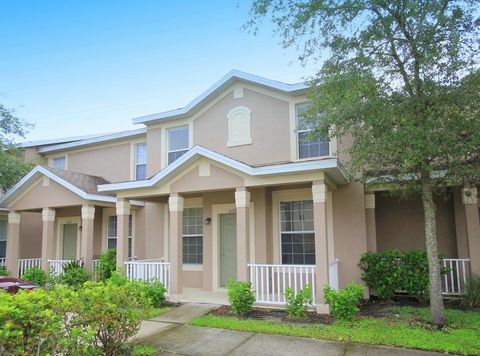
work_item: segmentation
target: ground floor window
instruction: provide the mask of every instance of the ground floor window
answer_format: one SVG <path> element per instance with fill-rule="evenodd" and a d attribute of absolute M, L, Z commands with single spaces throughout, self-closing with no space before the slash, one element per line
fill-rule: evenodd
<path fill-rule="evenodd" d="M 315 241 L 313 217 L 313 201 L 309 200 L 301 200 L 297 201 L 284 201 L 280 202 L 280 224 L 281 246 L 281 254 L 282 264 L 290 264 L 311 265 L 315 264 Z"/>
<path fill-rule="evenodd" d="M 203 208 L 185 208 L 183 212 L 183 259 L 183 264 L 203 264 Z"/>
<path fill-rule="evenodd" d="M 6 253 L 7 233 L 7 220 L 0 220 L 0 258 L 4 258 L 6 257 Z"/>
<path fill-rule="evenodd" d="M 109 249 L 117 247 L 117 215 L 109 215 L 107 218 L 107 248 Z M 129 215 L 128 238 L 128 257 L 132 257 L 133 249 L 133 219 L 132 215 Z"/>

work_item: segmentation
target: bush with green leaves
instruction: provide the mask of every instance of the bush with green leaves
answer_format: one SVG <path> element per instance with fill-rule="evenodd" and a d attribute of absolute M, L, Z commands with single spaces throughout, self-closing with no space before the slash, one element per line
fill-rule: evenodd
<path fill-rule="evenodd" d="M 252 290 L 252 283 L 245 281 L 235 281 L 232 279 L 230 279 L 227 285 L 228 294 L 228 298 L 231 305 L 231 309 L 234 314 L 240 316 L 245 316 L 251 314 L 252 310 L 252 306 L 255 300 L 254 292 Z"/>
<path fill-rule="evenodd" d="M 346 288 L 340 290 L 336 290 L 327 285 L 324 289 L 324 296 L 326 301 L 329 306 L 331 314 L 335 317 L 336 320 L 343 321 L 352 321 L 359 310 L 359 303 L 363 295 L 363 291 L 364 287 L 351 281 Z"/>
<path fill-rule="evenodd" d="M 143 283 L 143 291 L 144 295 L 150 303 L 152 307 L 158 308 L 166 305 L 166 296 L 167 290 L 162 283 L 155 279 L 150 279 L 152 280 Z M 142 283 L 141 281 L 137 283 Z"/>
<path fill-rule="evenodd" d="M 95 272 L 97 274 L 100 281 L 104 281 L 109 279 L 114 271 L 117 269 L 116 262 L 116 249 L 106 249 L 102 254 L 100 258 L 97 266 Z"/>
<path fill-rule="evenodd" d="M 9 274 L 9 273 L 6 268 L 7 267 L 1 266 L 0 269 L 0 276 L 8 276 Z"/>
<path fill-rule="evenodd" d="M 462 306 L 473 308 L 480 308 L 480 275 L 472 274 L 470 278 L 467 281 L 464 288 L 462 297 L 461 302 Z"/>
<path fill-rule="evenodd" d="M 63 269 L 63 274 L 59 277 L 60 283 L 70 286 L 74 288 L 78 288 L 82 286 L 85 282 L 89 280 L 89 274 L 83 264 L 83 262 L 80 258 L 80 260 L 73 260 L 68 262 L 64 264 Z"/>
<path fill-rule="evenodd" d="M 38 267 L 34 267 L 27 269 L 21 277 L 21 279 L 29 282 L 39 286 L 43 286 L 46 284 L 47 280 L 47 275 L 44 270 Z"/>
<path fill-rule="evenodd" d="M 362 271 L 362 278 L 366 285 L 375 291 L 376 296 L 388 300 L 393 298 L 395 294 L 401 292 L 416 297 L 419 301 L 423 302 L 428 299 L 429 291 L 429 272 L 427 255 L 425 251 L 413 250 L 406 252 L 393 249 L 382 252 L 368 252 L 363 254 L 358 265 Z M 443 274 L 447 272 L 446 268 L 442 268 L 441 273 Z"/>
<path fill-rule="evenodd" d="M 295 293 L 294 288 L 285 288 L 285 297 L 287 304 L 286 308 L 287 312 L 289 318 L 306 318 L 307 314 L 308 308 L 313 302 L 312 290 L 310 285 L 306 284 L 304 288 L 300 290 Z"/>

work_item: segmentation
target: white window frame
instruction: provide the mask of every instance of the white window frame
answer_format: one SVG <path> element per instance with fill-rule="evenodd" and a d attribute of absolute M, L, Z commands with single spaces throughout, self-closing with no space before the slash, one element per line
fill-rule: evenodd
<path fill-rule="evenodd" d="M 184 245 L 183 240 L 186 237 L 201 237 L 202 241 L 202 263 L 187 263 L 183 262 L 183 249 L 182 252 L 182 263 L 186 268 L 191 270 L 195 270 L 195 266 L 203 266 L 204 250 L 203 252 L 204 244 L 204 210 L 203 206 L 195 206 L 197 207 L 190 206 L 186 206 L 188 207 L 184 207 L 183 213 L 183 217 L 185 214 L 185 210 L 190 209 L 202 209 L 202 219 L 201 223 L 202 229 L 202 234 L 185 234 L 183 230 L 184 226 L 182 221 L 182 250 Z"/>
<path fill-rule="evenodd" d="M 190 125 L 187 124 L 183 125 L 174 126 L 166 128 L 166 165 L 168 165 L 174 162 L 175 161 L 169 162 L 169 154 L 172 153 L 180 152 L 185 151 L 186 153 L 189 149 L 191 140 L 190 139 L 190 132 L 191 128 Z M 187 133 L 188 139 L 187 147 L 184 149 L 170 150 L 170 132 L 171 130 L 180 129 L 178 128 L 183 128 L 187 129 Z"/>
<path fill-rule="evenodd" d="M 134 179 L 136 180 L 140 180 L 137 176 L 137 167 L 141 165 L 145 165 L 145 178 L 141 180 L 147 179 L 147 159 L 148 161 L 147 152 L 147 143 L 145 142 L 137 142 L 139 143 L 134 143 Z M 145 148 L 145 162 L 143 163 L 139 163 L 138 160 L 138 146 L 142 144 Z"/>
<path fill-rule="evenodd" d="M 300 141 L 299 137 L 301 133 L 309 133 L 314 131 L 314 128 L 303 129 L 299 129 L 299 121 L 298 108 L 301 106 L 305 106 L 309 104 L 308 102 L 300 102 L 294 104 L 294 109 L 293 107 L 294 112 L 295 124 L 295 145 L 296 159 L 300 161 L 316 159 L 317 158 L 328 157 L 332 156 L 332 140 L 328 140 L 328 149 L 329 151 L 327 155 L 323 155 L 301 158 L 300 157 Z"/>
<path fill-rule="evenodd" d="M 53 168 L 55 168 L 54 166 L 54 162 L 56 159 L 60 159 L 63 158 L 64 160 L 64 168 L 56 168 L 58 169 L 62 169 L 67 170 L 68 168 L 68 156 L 66 153 L 65 155 L 61 155 L 55 156 L 49 158 L 49 166 Z"/>
<path fill-rule="evenodd" d="M 108 225 L 108 220 L 110 216 L 116 216 L 116 209 L 112 208 L 107 208 L 109 209 L 104 209 L 104 214 L 102 230 L 102 251 L 106 251 L 108 248 L 108 240 L 113 239 L 117 240 L 118 222 L 118 217 L 117 220 L 117 228 L 114 236 L 109 236 Z M 130 215 L 132 220 L 131 229 L 131 233 L 128 238 L 131 240 L 131 256 L 128 258 L 132 258 L 136 257 L 135 255 L 135 239 L 136 211 L 132 210 Z"/>

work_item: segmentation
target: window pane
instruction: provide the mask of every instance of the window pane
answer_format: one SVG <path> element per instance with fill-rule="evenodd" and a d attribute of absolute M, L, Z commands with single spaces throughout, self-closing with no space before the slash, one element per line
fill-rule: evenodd
<path fill-rule="evenodd" d="M 315 248 L 313 218 L 313 201 L 291 201 L 289 202 L 280 202 L 281 245 L 282 264 L 315 264 Z"/>
<path fill-rule="evenodd" d="M 136 164 L 146 164 L 147 162 L 147 155 L 146 144 L 144 143 L 138 143 L 140 144 L 136 144 Z"/>
<path fill-rule="evenodd" d="M 0 258 L 5 258 L 6 256 L 6 241 L 0 241 Z"/>
<path fill-rule="evenodd" d="M 168 151 L 181 150 L 188 149 L 189 141 L 189 137 L 188 126 L 183 126 L 181 127 L 172 128 L 168 130 L 168 143 L 169 147 Z"/>
<path fill-rule="evenodd" d="M 168 155 L 168 164 L 170 164 L 176 160 L 188 151 L 186 150 L 184 150 L 182 151 L 169 152 Z"/>
<path fill-rule="evenodd" d="M 203 264 L 203 208 L 185 208 L 183 212 L 183 246 L 182 250 L 183 256 L 183 263 L 190 264 Z"/>
<path fill-rule="evenodd" d="M 136 165 L 136 180 L 144 180 L 147 178 L 146 175 L 146 164 L 139 164 L 141 165 Z"/>
<path fill-rule="evenodd" d="M 52 164 L 53 168 L 61 169 L 65 169 L 65 157 L 58 157 L 53 159 Z"/>
<path fill-rule="evenodd" d="M 128 256 L 129 258 L 132 257 L 133 240 L 130 236 L 128 239 Z"/>
<path fill-rule="evenodd" d="M 313 157 L 324 156 L 329 155 L 329 142 L 320 135 L 319 134 L 311 135 L 311 130 L 306 132 L 298 132 L 299 158 L 308 158 Z"/>
<path fill-rule="evenodd" d="M 107 240 L 108 244 L 107 247 L 108 249 L 115 248 L 116 248 L 117 244 L 116 238 L 110 238 Z"/>
<path fill-rule="evenodd" d="M 115 215 L 110 215 L 112 216 L 108 216 L 107 225 L 107 237 L 116 237 L 117 235 L 117 216 Z"/>
<path fill-rule="evenodd" d="M 7 220 L 0 220 L 0 241 L 6 241 L 7 237 Z"/>

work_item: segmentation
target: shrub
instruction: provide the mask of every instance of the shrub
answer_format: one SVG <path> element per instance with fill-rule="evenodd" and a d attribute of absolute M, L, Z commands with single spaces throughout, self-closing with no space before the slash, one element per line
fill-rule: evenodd
<path fill-rule="evenodd" d="M 252 306 L 255 300 L 255 297 L 253 292 L 251 283 L 246 281 L 235 281 L 232 279 L 227 283 L 228 294 L 228 298 L 230 302 L 232 311 L 235 315 L 244 316 L 249 315 L 252 310 Z"/>
<path fill-rule="evenodd" d="M 6 268 L 7 267 L 2 267 L 4 266 L 0 267 L 0 276 L 8 276 L 9 274 L 9 273 Z"/>
<path fill-rule="evenodd" d="M 98 265 L 95 272 L 98 274 L 99 281 L 103 281 L 108 280 L 116 269 L 116 249 L 108 249 L 103 252 L 99 260 Z"/>
<path fill-rule="evenodd" d="M 108 284 L 113 284 L 117 286 L 122 286 L 127 284 L 128 282 L 129 284 L 129 280 L 125 275 L 122 270 L 117 270 L 112 272 L 108 280 L 104 281 Z"/>
<path fill-rule="evenodd" d="M 351 281 L 344 289 L 338 291 L 327 285 L 324 289 L 324 296 L 327 303 L 329 305 L 331 314 L 338 320 L 343 321 L 352 321 L 355 315 L 359 310 L 358 305 L 363 293 L 363 286 L 362 286 Z"/>
<path fill-rule="evenodd" d="M 63 268 L 64 272 L 60 277 L 60 282 L 67 285 L 72 287 L 77 288 L 83 285 L 89 278 L 89 273 L 83 265 L 83 261 L 81 260 L 74 260 L 69 262 L 65 264 Z"/>
<path fill-rule="evenodd" d="M 45 285 L 47 280 L 47 276 L 44 270 L 40 268 L 36 267 L 32 267 L 32 268 L 27 269 L 21 277 L 24 280 L 39 286 L 43 286 Z"/>
<path fill-rule="evenodd" d="M 362 278 L 368 287 L 374 289 L 377 296 L 383 299 L 392 299 L 396 293 L 402 292 L 415 297 L 422 302 L 428 299 L 429 291 L 429 272 L 427 255 L 425 251 L 413 250 L 407 252 L 403 252 L 398 250 L 389 250 L 382 252 L 368 252 L 363 254 L 358 265 L 362 271 Z M 448 269 L 442 268 L 442 274 L 446 273 Z"/>
<path fill-rule="evenodd" d="M 164 306 L 166 303 L 166 294 L 167 290 L 162 283 L 155 279 L 153 279 L 147 282 L 143 282 L 143 289 L 144 295 L 150 303 L 152 307 L 158 308 Z M 137 282 L 140 283 L 142 282 Z"/>
<path fill-rule="evenodd" d="M 473 274 L 470 278 L 466 283 L 464 290 L 464 294 L 461 301 L 462 306 L 473 308 L 480 308 L 480 275 Z"/>
<path fill-rule="evenodd" d="M 299 290 L 296 295 L 292 288 L 285 288 L 285 297 L 287 304 L 286 308 L 287 312 L 289 318 L 307 318 L 307 307 L 313 303 L 312 291 L 310 285 L 306 284 L 304 288 Z"/>

